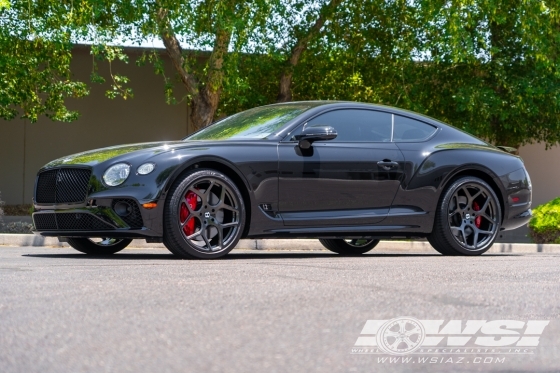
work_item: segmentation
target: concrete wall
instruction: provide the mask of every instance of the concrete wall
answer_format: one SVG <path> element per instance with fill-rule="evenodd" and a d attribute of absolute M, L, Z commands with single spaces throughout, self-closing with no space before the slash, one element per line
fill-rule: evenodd
<path fill-rule="evenodd" d="M 531 177 L 533 188 L 533 207 L 540 205 L 560 196 L 560 147 L 556 146 L 546 151 L 545 144 L 532 144 L 521 147 L 519 152 Z M 528 237 L 528 228 L 524 226 L 512 231 L 503 232 L 498 241 L 506 243 L 517 242 L 522 243 L 531 241 Z"/>
<path fill-rule="evenodd" d="M 533 144 L 520 147 L 520 155 L 523 159 L 532 181 L 533 187 L 533 207 L 542 204 L 560 196 L 560 146 L 556 146 L 546 150 L 545 144 Z"/>
<path fill-rule="evenodd" d="M 91 149 L 127 143 L 180 139 L 188 134 L 187 104 L 169 105 L 165 103 L 163 78 L 154 74 L 152 65 L 138 67 L 133 63 L 140 52 L 131 49 L 129 64 L 113 63 L 112 71 L 128 76 L 134 92 L 134 98 L 129 100 L 118 98 L 112 100 L 105 97 L 104 93 L 109 87 L 108 63 L 99 62 L 100 74 L 106 78 L 107 84 L 91 84 L 91 94 L 85 98 L 68 100 L 68 107 L 73 110 L 78 110 L 81 115 L 77 121 L 70 123 L 53 122 L 47 118 L 40 118 L 35 124 L 24 120 L 0 121 L 0 190 L 3 200 L 8 204 L 16 204 L 31 203 L 35 177 L 38 169 L 51 160 L 67 155 Z M 76 79 L 87 82 L 92 69 L 92 58 L 87 48 L 79 47 L 74 50 L 72 70 Z M 169 76 L 173 76 L 173 71 L 169 62 L 164 56 Z M 183 93 L 181 86 L 177 86 L 177 93 Z"/>

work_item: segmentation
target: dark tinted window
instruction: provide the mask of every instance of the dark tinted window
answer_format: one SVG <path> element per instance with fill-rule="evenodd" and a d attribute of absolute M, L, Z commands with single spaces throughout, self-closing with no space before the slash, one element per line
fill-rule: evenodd
<path fill-rule="evenodd" d="M 401 116 L 395 114 L 394 119 L 394 128 L 393 141 L 418 141 L 423 140 L 427 138 L 435 132 L 436 128 L 428 124 L 416 120 Z"/>
<path fill-rule="evenodd" d="M 324 125 L 333 127 L 337 132 L 337 137 L 331 141 L 338 142 L 387 142 L 391 141 L 391 133 L 392 121 L 391 114 L 369 110 L 346 109 L 333 111 L 326 113 L 314 118 L 308 122 L 307 127 Z"/>

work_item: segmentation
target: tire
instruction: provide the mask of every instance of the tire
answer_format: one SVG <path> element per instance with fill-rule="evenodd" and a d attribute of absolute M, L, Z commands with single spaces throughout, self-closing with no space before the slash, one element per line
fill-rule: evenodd
<path fill-rule="evenodd" d="M 237 186 L 225 175 L 217 171 L 209 169 L 194 169 L 176 181 L 171 188 L 165 204 L 164 215 L 164 245 L 174 254 L 183 258 L 212 259 L 224 256 L 236 246 L 242 234 L 245 223 L 245 208 L 242 196 Z"/>
<path fill-rule="evenodd" d="M 444 255 L 458 255 L 473 256 L 482 254 L 491 248 L 500 230 L 502 216 L 500 202 L 492 187 L 482 180 L 475 177 L 461 177 L 451 182 L 442 195 L 436 211 L 433 231 L 426 237 L 434 249 Z"/>
<path fill-rule="evenodd" d="M 376 239 L 347 239 L 349 240 L 341 239 L 318 239 L 324 247 L 333 252 L 343 255 L 360 255 L 365 253 L 373 249 L 380 241 Z"/>
<path fill-rule="evenodd" d="M 131 239 L 101 238 L 100 241 L 95 241 L 90 238 L 67 238 L 68 242 L 70 246 L 79 251 L 89 255 L 111 255 L 124 249 L 133 241 Z"/>

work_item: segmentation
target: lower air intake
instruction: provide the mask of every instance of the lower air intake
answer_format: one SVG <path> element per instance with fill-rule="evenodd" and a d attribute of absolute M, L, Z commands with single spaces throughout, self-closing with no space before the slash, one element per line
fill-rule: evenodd
<path fill-rule="evenodd" d="M 85 231 L 92 230 L 112 230 L 114 227 L 99 219 L 93 215 L 84 213 L 46 213 L 42 214 L 34 214 L 33 217 L 35 227 L 38 231 L 57 230 L 81 230 Z"/>

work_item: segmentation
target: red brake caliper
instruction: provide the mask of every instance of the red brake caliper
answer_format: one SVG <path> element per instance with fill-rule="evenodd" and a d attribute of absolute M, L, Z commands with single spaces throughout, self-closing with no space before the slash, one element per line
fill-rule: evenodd
<path fill-rule="evenodd" d="M 480 228 L 481 224 L 482 218 L 481 216 L 476 216 L 475 220 L 474 220 L 476 228 Z M 473 209 L 476 211 L 480 211 L 480 207 L 478 203 L 475 200 L 473 203 Z"/>
<path fill-rule="evenodd" d="M 189 206 L 191 210 L 195 210 L 197 205 L 197 195 L 190 190 L 185 197 L 186 201 Z M 195 218 L 190 218 L 190 220 L 184 225 L 183 229 L 185 234 L 189 236 L 195 233 Z M 180 220 L 182 224 L 185 221 L 189 215 L 189 211 L 185 203 L 182 203 L 180 209 Z"/>

